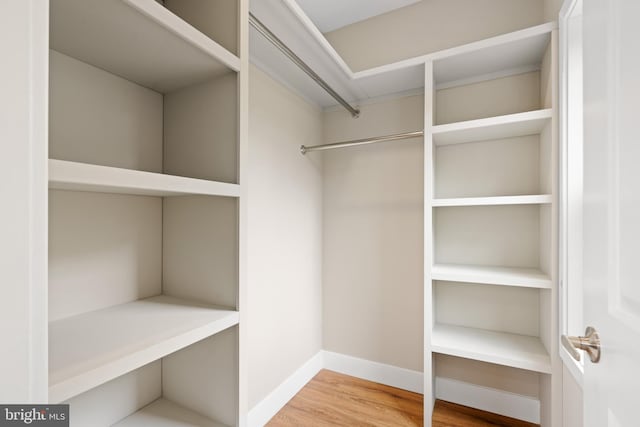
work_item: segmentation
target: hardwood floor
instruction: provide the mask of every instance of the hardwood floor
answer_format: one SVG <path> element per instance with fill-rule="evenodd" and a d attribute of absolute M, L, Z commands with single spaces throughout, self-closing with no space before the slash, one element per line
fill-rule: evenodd
<path fill-rule="evenodd" d="M 396 427 L 423 426 L 423 400 L 422 395 L 356 378 L 326 370 L 322 370 L 279 412 L 268 422 L 267 427 L 326 427 L 333 426 L 352 427 L 361 426 Z M 437 400 L 433 418 L 433 427 L 532 427 L 537 425 Z"/>
<path fill-rule="evenodd" d="M 393 427 L 422 425 L 422 395 L 344 375 L 323 369 L 266 425 L 270 427 L 302 427 L 311 426 L 315 427 L 336 426 L 384 426 Z"/>

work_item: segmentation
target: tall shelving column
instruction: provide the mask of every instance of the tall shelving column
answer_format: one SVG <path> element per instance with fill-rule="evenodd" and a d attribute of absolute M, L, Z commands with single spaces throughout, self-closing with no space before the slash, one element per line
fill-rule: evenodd
<path fill-rule="evenodd" d="M 49 328 L 48 402 L 71 404 L 71 426 L 187 425 L 217 427 L 246 425 L 247 399 L 244 343 L 246 308 L 246 169 L 248 98 L 248 0 L 210 0 L 206 2 L 186 2 L 179 0 L 50 0 L 49 252 L 48 308 Z"/>
<path fill-rule="evenodd" d="M 431 425 L 432 408 L 436 397 L 549 426 L 561 424 L 561 375 L 557 358 L 556 207 L 556 117 L 557 79 L 555 23 L 551 23 L 437 54 L 425 66 L 425 364 L 425 426 Z"/>

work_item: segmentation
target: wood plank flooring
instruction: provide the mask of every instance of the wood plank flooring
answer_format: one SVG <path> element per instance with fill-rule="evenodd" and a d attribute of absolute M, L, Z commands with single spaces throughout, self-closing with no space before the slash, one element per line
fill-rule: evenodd
<path fill-rule="evenodd" d="M 354 427 L 359 426 L 396 427 L 423 426 L 423 399 L 422 395 L 337 373 L 327 370 L 322 370 L 279 412 L 268 422 L 267 427 Z M 433 418 L 433 427 L 533 427 L 537 425 L 437 400 Z"/>
<path fill-rule="evenodd" d="M 386 426 L 393 427 L 422 425 L 423 410 L 422 405 L 422 395 L 344 375 L 323 369 L 266 425 L 270 427 L 291 427 L 312 426 L 316 427 L 335 426 Z"/>

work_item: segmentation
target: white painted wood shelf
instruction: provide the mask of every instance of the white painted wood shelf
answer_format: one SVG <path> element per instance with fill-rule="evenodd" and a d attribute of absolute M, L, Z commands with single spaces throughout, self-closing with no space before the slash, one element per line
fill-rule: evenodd
<path fill-rule="evenodd" d="M 549 356 L 539 338 L 529 336 L 442 324 L 435 324 L 432 333 L 432 348 L 433 352 L 512 367 L 544 373 L 551 373 L 551 364 Z"/>
<path fill-rule="evenodd" d="M 551 122 L 552 116 L 552 109 L 538 110 L 481 119 L 438 125 L 433 127 L 433 141 L 436 146 L 440 146 L 499 139 L 538 134 Z"/>
<path fill-rule="evenodd" d="M 499 285 L 550 289 L 552 285 L 549 276 L 540 270 L 531 268 L 520 268 L 489 266 L 461 265 L 454 264 L 435 264 L 432 268 L 432 280 L 464 282 Z"/>
<path fill-rule="evenodd" d="M 431 203 L 432 207 L 445 207 L 468 206 L 480 206 L 503 205 L 520 205 L 543 204 L 552 204 L 552 195 L 548 194 L 542 194 L 540 195 L 499 196 L 487 197 L 446 198 L 433 199 Z"/>
<path fill-rule="evenodd" d="M 438 89 L 472 83 L 540 69 L 547 46 L 551 39 L 551 31 L 558 26 L 552 22 L 486 39 L 431 54 L 434 60 L 434 80 Z"/>
<path fill-rule="evenodd" d="M 230 71 L 237 71 L 241 68 L 239 58 L 154 0 L 125 0 L 115 1 L 93 0 L 53 0 L 51 4 L 51 48 L 72 57 L 149 88 L 162 92 L 167 92 L 197 83 Z"/>
<path fill-rule="evenodd" d="M 191 411 L 167 399 L 160 398 L 131 415 L 117 423 L 112 427 L 228 427 L 223 424 L 215 422 L 201 415 Z"/>
<path fill-rule="evenodd" d="M 54 321 L 49 323 L 49 401 L 55 403 L 63 401 L 124 374 L 237 324 L 239 320 L 238 312 L 229 309 L 211 306 L 162 295 Z"/>
<path fill-rule="evenodd" d="M 74 162 L 54 159 L 49 159 L 49 189 L 127 194 L 136 195 L 161 196 L 205 195 L 213 196 L 240 197 L 240 186 L 236 184 L 204 180 L 164 174 Z"/>

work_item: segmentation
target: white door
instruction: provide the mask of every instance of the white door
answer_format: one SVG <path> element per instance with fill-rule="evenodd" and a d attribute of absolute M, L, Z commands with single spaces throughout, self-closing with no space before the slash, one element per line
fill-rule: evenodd
<path fill-rule="evenodd" d="M 583 267 L 584 323 L 596 328 L 600 336 L 602 348 L 601 361 L 595 364 L 585 360 L 584 391 L 584 426 L 589 427 L 640 427 L 640 63 L 640 0 L 583 0 L 584 45 L 584 146 Z"/>

